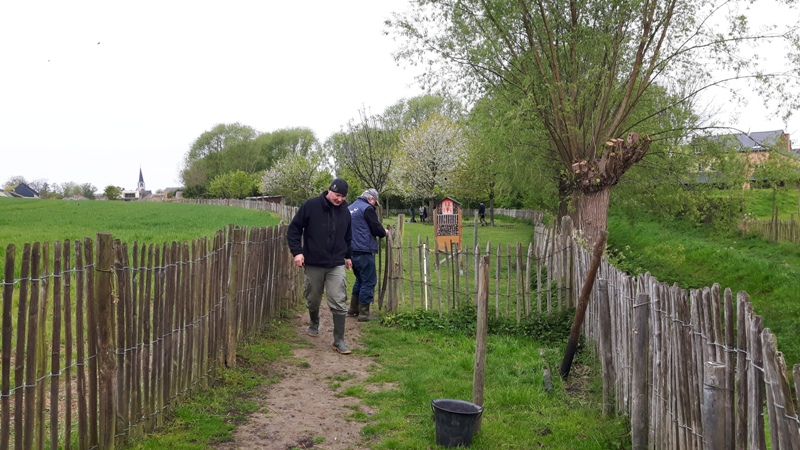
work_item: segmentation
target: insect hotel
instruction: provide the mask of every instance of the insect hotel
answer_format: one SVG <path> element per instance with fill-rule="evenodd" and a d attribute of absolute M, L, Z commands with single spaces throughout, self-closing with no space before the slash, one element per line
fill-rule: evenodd
<path fill-rule="evenodd" d="M 449 252 L 454 242 L 457 246 L 457 250 L 461 250 L 462 238 L 462 215 L 461 204 L 457 201 L 449 197 L 446 197 L 435 204 L 435 213 L 433 216 L 437 251 L 442 251 Z"/>

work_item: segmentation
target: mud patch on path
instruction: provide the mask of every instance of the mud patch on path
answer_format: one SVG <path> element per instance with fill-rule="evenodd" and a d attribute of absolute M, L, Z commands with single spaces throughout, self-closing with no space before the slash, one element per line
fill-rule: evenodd
<path fill-rule="evenodd" d="M 357 419 L 371 416 L 376 413 L 357 398 L 343 394 L 351 387 L 361 385 L 370 373 L 376 369 L 376 365 L 371 358 L 357 354 L 341 355 L 332 350 L 332 319 L 329 311 L 322 312 L 319 337 L 313 338 L 306 334 L 308 322 L 307 312 L 303 311 L 291 321 L 300 342 L 293 351 L 293 356 L 279 362 L 273 370 L 281 378 L 279 382 L 259 388 L 256 400 L 261 406 L 260 410 L 249 417 L 248 421 L 234 431 L 232 440 L 215 446 L 216 450 L 247 449 L 270 449 L 281 450 L 314 448 L 320 450 L 358 450 L 367 448 L 360 434 L 364 422 Z M 353 350 L 361 348 L 359 325 L 355 318 L 348 318 L 346 322 L 345 341 Z M 371 391 L 389 387 L 370 385 L 363 387 Z"/>

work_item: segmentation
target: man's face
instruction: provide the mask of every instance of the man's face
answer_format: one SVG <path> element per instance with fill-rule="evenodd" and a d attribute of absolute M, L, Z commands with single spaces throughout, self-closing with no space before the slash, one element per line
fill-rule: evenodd
<path fill-rule="evenodd" d="M 326 196 L 327 200 L 336 206 L 338 206 L 342 204 L 346 198 L 347 197 L 341 194 L 329 190 Z"/>

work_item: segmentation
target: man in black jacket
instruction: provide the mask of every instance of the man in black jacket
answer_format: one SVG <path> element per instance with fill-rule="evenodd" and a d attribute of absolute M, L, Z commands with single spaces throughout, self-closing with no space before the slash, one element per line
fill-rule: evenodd
<path fill-rule="evenodd" d="M 346 270 L 352 269 L 352 236 L 350 215 L 345 198 L 348 190 L 348 185 L 344 179 L 335 178 L 327 191 L 316 197 L 310 198 L 301 205 L 290 224 L 287 233 L 288 244 L 296 265 L 305 268 L 304 293 L 310 319 L 308 335 L 314 337 L 319 335 L 319 311 L 323 290 L 327 293 L 327 304 L 333 316 L 333 349 L 342 354 L 350 354 L 351 350 L 345 345 L 344 337 L 347 306 Z"/>

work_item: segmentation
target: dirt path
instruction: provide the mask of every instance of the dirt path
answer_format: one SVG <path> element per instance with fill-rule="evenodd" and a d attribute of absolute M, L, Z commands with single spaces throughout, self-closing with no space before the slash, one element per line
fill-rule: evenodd
<path fill-rule="evenodd" d="M 362 383 L 376 365 L 369 357 L 356 354 L 341 355 L 332 350 L 332 319 L 329 311 L 321 312 L 320 336 L 315 339 L 306 335 L 308 320 L 307 312 L 303 311 L 291 321 L 300 343 L 293 351 L 293 356 L 282 361 L 275 368 L 281 379 L 278 383 L 260 388 L 255 400 L 261 403 L 261 408 L 233 433 L 233 440 L 214 447 L 218 450 L 247 449 L 268 449 L 283 450 L 312 448 L 322 450 L 362 450 L 367 448 L 360 435 L 362 423 L 350 419 L 355 412 L 370 416 L 376 413 L 355 397 L 339 395 L 347 388 Z M 346 321 L 345 341 L 353 350 L 361 348 L 359 326 L 356 319 L 349 317 Z M 367 389 L 380 389 L 384 387 L 369 385 Z"/>

